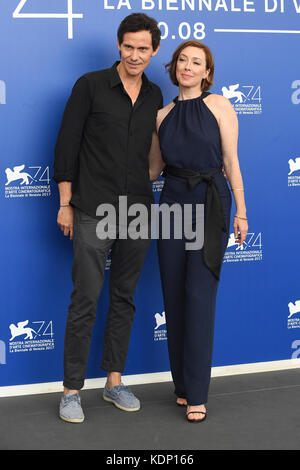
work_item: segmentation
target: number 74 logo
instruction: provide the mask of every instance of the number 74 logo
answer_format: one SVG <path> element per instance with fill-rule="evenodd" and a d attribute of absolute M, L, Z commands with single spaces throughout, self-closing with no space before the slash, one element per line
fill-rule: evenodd
<path fill-rule="evenodd" d="M 83 14 L 79 13 L 73 13 L 73 0 L 67 0 L 67 13 L 23 13 L 21 12 L 24 6 L 28 0 L 21 0 L 13 13 L 13 18 L 59 18 L 68 19 L 68 39 L 73 39 L 73 18 L 83 18 Z"/>

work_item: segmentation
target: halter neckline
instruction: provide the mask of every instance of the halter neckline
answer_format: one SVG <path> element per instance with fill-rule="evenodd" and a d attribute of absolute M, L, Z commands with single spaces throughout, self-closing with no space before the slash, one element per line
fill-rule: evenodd
<path fill-rule="evenodd" d="M 209 94 L 211 93 L 204 91 L 203 91 L 201 95 L 197 97 L 189 99 L 181 100 L 178 99 L 178 96 L 173 99 L 173 101 L 175 104 L 179 103 L 183 103 L 190 102 L 203 99 L 205 97 Z"/>

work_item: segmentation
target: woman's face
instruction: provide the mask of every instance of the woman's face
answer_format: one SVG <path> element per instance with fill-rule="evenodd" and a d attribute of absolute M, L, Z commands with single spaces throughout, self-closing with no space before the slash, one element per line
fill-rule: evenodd
<path fill-rule="evenodd" d="M 178 58 L 177 62 L 176 73 L 176 77 L 179 85 L 186 87 L 199 87 L 201 90 L 201 84 L 202 80 L 208 76 L 209 72 L 206 68 L 206 58 L 204 50 L 197 47 L 192 46 L 188 46 L 182 50 Z"/>

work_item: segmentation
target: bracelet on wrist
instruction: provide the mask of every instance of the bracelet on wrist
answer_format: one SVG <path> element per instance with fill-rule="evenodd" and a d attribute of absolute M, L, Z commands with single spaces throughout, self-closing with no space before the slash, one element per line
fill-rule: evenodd
<path fill-rule="evenodd" d="M 70 206 L 70 204 L 66 204 L 64 205 L 60 205 L 60 207 L 66 207 Z"/>
<path fill-rule="evenodd" d="M 234 217 L 244 220 L 249 220 L 245 217 L 241 217 L 235 214 Z"/>

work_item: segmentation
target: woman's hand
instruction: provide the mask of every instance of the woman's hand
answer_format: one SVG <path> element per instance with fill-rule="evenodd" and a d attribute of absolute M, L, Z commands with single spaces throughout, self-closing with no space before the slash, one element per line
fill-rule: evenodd
<path fill-rule="evenodd" d="M 245 220 L 236 216 L 235 215 L 233 223 L 235 240 L 241 246 L 245 240 L 248 232 L 248 224 L 247 220 Z"/>

